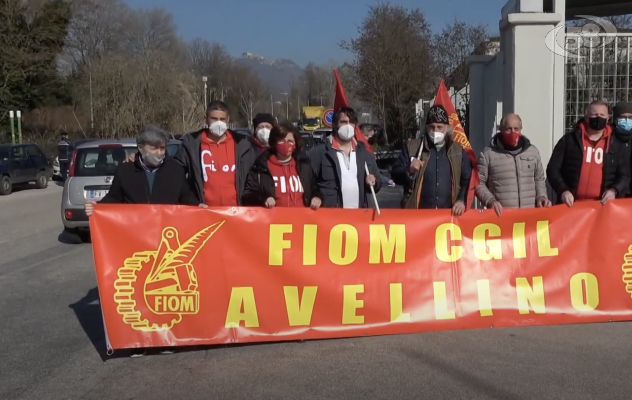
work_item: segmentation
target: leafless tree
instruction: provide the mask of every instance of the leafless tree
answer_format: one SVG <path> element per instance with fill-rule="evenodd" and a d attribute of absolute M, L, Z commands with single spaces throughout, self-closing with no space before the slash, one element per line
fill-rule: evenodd
<path fill-rule="evenodd" d="M 253 130 L 252 121 L 257 112 L 261 111 L 262 106 L 270 93 L 258 76 L 246 66 L 234 66 L 231 74 L 230 81 L 232 98 L 237 102 L 241 116 L 246 120 L 249 128 Z"/>
<path fill-rule="evenodd" d="M 486 50 L 486 42 L 489 37 L 487 26 L 483 25 L 471 25 L 465 22 L 454 20 L 451 24 L 447 25 L 439 34 L 435 35 L 433 42 L 433 53 L 440 76 L 446 80 L 446 84 L 450 87 L 455 87 L 457 90 L 465 86 L 468 80 L 469 73 L 469 69 L 465 64 L 466 58 L 474 53 L 484 53 Z"/>
<path fill-rule="evenodd" d="M 228 82 L 230 72 L 233 67 L 233 60 L 224 46 L 215 42 L 212 43 L 199 38 L 193 40 L 188 46 L 188 53 L 190 68 L 199 80 L 204 76 L 208 77 L 207 85 L 209 89 L 209 99 L 217 98 L 224 99 L 229 91 L 229 86 Z"/>
<path fill-rule="evenodd" d="M 68 29 L 64 51 L 60 59 L 60 66 L 64 72 L 69 73 L 76 72 L 90 65 L 94 61 L 118 51 L 121 49 L 123 38 L 121 34 L 124 30 L 124 22 L 131 10 L 122 0 L 71 0 L 72 17 Z"/>
<path fill-rule="evenodd" d="M 385 4 L 370 7 L 369 13 L 359 28 L 359 36 L 354 39 L 342 42 L 340 47 L 353 53 L 354 59 L 349 65 L 357 79 L 356 93 L 358 97 L 375 108 L 383 119 L 384 129 L 392 139 L 402 138 L 407 133 L 414 132 L 416 128 L 414 109 L 411 105 L 424 95 L 429 93 L 433 90 L 434 64 L 432 56 L 431 35 L 430 28 L 423 13 L 418 9 L 408 10 L 400 6 Z"/>

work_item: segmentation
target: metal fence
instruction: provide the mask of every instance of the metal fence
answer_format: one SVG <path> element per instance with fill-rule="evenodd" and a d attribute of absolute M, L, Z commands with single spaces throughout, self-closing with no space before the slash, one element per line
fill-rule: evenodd
<path fill-rule="evenodd" d="M 620 33 L 612 34 L 606 33 L 594 34 L 566 33 L 566 49 L 567 54 L 565 70 L 565 128 L 570 130 L 584 114 L 586 108 L 591 101 L 602 100 L 611 105 L 615 104 L 619 101 L 632 101 L 630 72 L 630 52 L 632 44 L 632 33 Z"/>

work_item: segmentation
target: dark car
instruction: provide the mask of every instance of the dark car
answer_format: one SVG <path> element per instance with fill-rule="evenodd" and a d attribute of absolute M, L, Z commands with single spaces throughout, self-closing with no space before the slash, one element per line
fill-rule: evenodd
<path fill-rule="evenodd" d="M 300 134 L 301 134 L 302 146 L 301 150 L 306 153 L 312 148 L 317 146 L 318 145 L 323 142 L 321 137 L 317 136 L 315 136 L 310 132 L 305 131 L 301 131 Z"/>
<path fill-rule="evenodd" d="M 236 128 L 238 129 L 234 129 L 233 132 L 239 135 L 250 137 L 252 136 L 252 132 L 250 129 L 246 128 Z"/>
<path fill-rule="evenodd" d="M 0 145 L 0 195 L 7 195 L 11 194 L 14 185 L 34 182 L 37 188 L 42 189 L 47 188 L 49 176 L 52 174 L 48 159 L 46 156 L 36 144 L 16 144 L 14 145 Z"/>

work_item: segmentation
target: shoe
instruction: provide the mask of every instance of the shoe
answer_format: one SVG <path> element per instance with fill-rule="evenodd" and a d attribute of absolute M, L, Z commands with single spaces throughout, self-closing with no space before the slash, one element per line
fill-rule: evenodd
<path fill-rule="evenodd" d="M 145 354 L 146 356 L 146 350 L 141 348 L 142 349 L 132 349 L 131 352 L 130 357 L 132 358 L 136 358 L 143 357 Z"/>
<path fill-rule="evenodd" d="M 175 348 L 164 348 L 159 351 L 160 354 L 167 355 L 174 354 L 175 352 Z"/>

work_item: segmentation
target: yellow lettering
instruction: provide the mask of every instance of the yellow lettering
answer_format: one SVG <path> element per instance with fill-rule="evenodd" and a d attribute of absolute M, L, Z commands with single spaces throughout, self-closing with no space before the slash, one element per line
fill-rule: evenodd
<path fill-rule="evenodd" d="M 486 233 L 489 232 L 489 237 L 497 237 L 501 236 L 501 230 L 499 226 L 491 223 L 487 223 L 476 226 L 473 232 L 473 244 L 475 256 L 482 261 L 488 261 L 494 259 L 502 259 L 502 244 L 501 239 L 494 239 L 487 240 Z"/>
<path fill-rule="evenodd" d="M 404 263 L 406 250 L 406 233 L 404 224 L 394 224 L 389 226 L 389 232 L 387 233 L 385 225 L 370 225 L 370 247 L 369 264 L 379 264 L 383 260 L 384 263 L 393 263 L 393 258 L 395 258 L 395 263 Z"/>
<path fill-rule="evenodd" d="M 154 310 L 159 311 L 161 311 L 162 301 L 162 296 L 155 296 L 154 299 Z"/>
<path fill-rule="evenodd" d="M 446 223 L 441 225 L 436 229 L 435 236 L 435 249 L 437 257 L 440 261 L 447 262 L 454 262 L 459 260 L 462 256 L 463 251 L 462 246 L 452 246 L 451 244 L 448 251 L 448 246 L 451 241 L 462 240 L 462 233 L 460 227 L 452 223 Z M 450 239 L 448 239 L 448 232 L 450 235 Z"/>
<path fill-rule="evenodd" d="M 391 322 L 410 322 L 410 313 L 403 313 L 403 302 L 402 283 L 390 283 L 390 300 L 391 318 Z"/>
<path fill-rule="evenodd" d="M 343 285 L 343 306 L 342 323 L 343 325 L 356 324 L 364 324 L 364 316 L 356 314 L 357 309 L 363 308 L 364 304 L 363 300 L 357 298 L 357 294 L 364 293 L 364 285 Z"/>
<path fill-rule="evenodd" d="M 446 286 L 445 282 L 433 282 L 434 295 L 435 311 L 435 316 L 437 320 L 455 319 L 455 311 L 451 310 L 448 310 L 447 303 L 447 295 Z"/>
<path fill-rule="evenodd" d="M 251 287 L 233 287 L 231 291 L 230 301 L 228 307 L 225 325 L 226 328 L 238 328 L 241 321 L 244 321 L 244 326 L 248 328 L 253 327 L 259 327 L 259 323 L 255 300 L 253 288 Z"/>
<path fill-rule="evenodd" d="M 514 258 L 519 259 L 526 258 L 526 235 L 525 233 L 526 223 L 522 222 L 518 222 L 513 224 L 513 240 Z"/>
<path fill-rule="evenodd" d="M 579 311 L 591 311 L 596 309 L 600 301 L 599 292 L 599 284 L 596 276 L 590 273 L 580 273 L 573 275 L 570 281 L 570 288 L 571 302 L 574 308 Z"/>
<path fill-rule="evenodd" d="M 317 234 L 317 225 L 309 224 L 304 226 L 303 241 L 303 265 L 316 265 L 316 258 L 317 250 L 316 252 Z"/>
<path fill-rule="evenodd" d="M 291 241 L 284 238 L 284 234 L 292 232 L 292 224 L 270 224 L 269 245 L 269 266 L 279 266 L 283 265 L 283 253 L 285 249 L 291 249 Z"/>
<path fill-rule="evenodd" d="M 538 249 L 539 257 L 545 257 L 558 256 L 559 252 L 558 248 L 551 247 L 550 231 L 549 226 L 549 221 L 537 221 L 537 235 Z"/>
<path fill-rule="evenodd" d="M 354 226 L 347 224 L 341 224 L 334 226 L 330 233 L 329 250 L 329 258 L 332 263 L 338 265 L 348 265 L 352 263 L 357 259 L 358 249 L 358 231 Z"/>
<path fill-rule="evenodd" d="M 478 280 L 477 283 L 478 292 L 479 310 L 481 317 L 489 316 L 493 315 L 491 300 L 490 284 L 489 280 Z"/>
<path fill-rule="evenodd" d="M 537 276 L 533 278 L 533 288 L 529 283 L 528 279 L 523 277 L 516 278 L 516 286 L 519 314 L 530 314 L 530 304 L 535 314 L 545 314 L 545 300 L 543 283 L 543 279 L 541 276 Z"/>
<path fill-rule="evenodd" d="M 183 312 L 193 312 L 194 310 L 194 300 L 193 296 L 183 296 L 180 305 L 180 311 Z"/>
<path fill-rule="evenodd" d="M 303 288 L 301 299 L 299 301 L 299 289 L 295 286 L 283 286 L 287 313 L 290 326 L 309 326 L 311 322 L 311 319 L 318 287 L 314 286 L 307 286 Z"/>
<path fill-rule="evenodd" d="M 179 299 L 175 296 L 173 296 L 169 298 L 167 303 L 169 311 L 178 311 L 179 309 Z"/>

